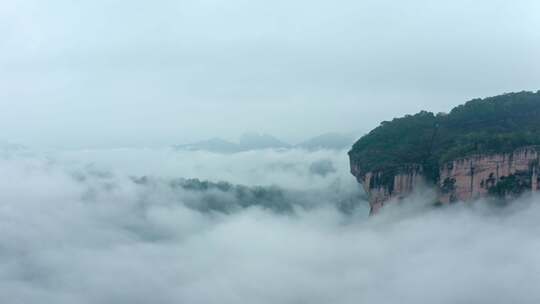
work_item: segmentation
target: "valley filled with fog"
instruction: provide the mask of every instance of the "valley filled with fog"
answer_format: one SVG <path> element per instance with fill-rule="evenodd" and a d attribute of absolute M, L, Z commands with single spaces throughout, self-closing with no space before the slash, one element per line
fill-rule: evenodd
<path fill-rule="evenodd" d="M 536 284 L 540 278 L 540 230 L 538 197 L 525 197 L 506 207 L 491 206 L 481 201 L 435 208 L 430 204 L 433 193 L 427 190 L 412 196 L 400 204 L 391 204 L 377 216 L 368 217 L 369 207 L 364 194 L 349 171 L 346 151 L 289 149 L 268 149 L 225 154 L 171 149 L 117 149 L 34 151 L 21 147 L 2 150 L 0 159 L 0 302 L 7 303 L 404 303 L 537 303 L 540 297 Z"/>
<path fill-rule="evenodd" d="M 295 1 L 221 0 L 91 0 L 10 0 L 0 2 L 0 304 L 475 304 L 540 303 L 540 19 L 539 0 L 382 1 L 378 0 Z"/>

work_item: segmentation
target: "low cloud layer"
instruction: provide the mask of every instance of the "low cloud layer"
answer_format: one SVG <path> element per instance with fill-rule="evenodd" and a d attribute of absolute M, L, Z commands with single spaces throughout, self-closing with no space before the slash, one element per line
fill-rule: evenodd
<path fill-rule="evenodd" d="M 75 152 L 43 156 L 3 157 L 0 161 L 0 301 L 4 303 L 538 303 L 540 295 L 536 285 L 540 278 L 540 208 L 536 197 L 525 198 L 505 208 L 490 206 L 483 202 L 436 208 L 430 207 L 428 194 L 417 195 L 399 205 L 394 204 L 375 217 L 367 219 L 367 208 L 359 207 L 350 212 L 342 212 L 331 203 L 336 194 L 320 193 L 312 197 L 309 207 L 295 206 L 293 213 L 282 213 L 257 205 L 226 212 L 193 208 L 186 201 L 196 202 L 196 193 L 171 188 L 169 182 L 173 177 L 198 177 L 216 182 L 231 177 L 232 183 L 273 187 L 302 196 L 316 189 L 335 189 L 329 186 L 338 183 L 342 194 L 349 195 L 356 184 L 342 181 L 348 175 L 341 156 L 332 157 L 328 152 L 295 151 L 267 151 L 229 155 L 188 155 L 180 154 L 164 160 L 162 164 L 176 164 L 176 176 L 172 168 L 151 167 L 150 156 L 168 152 L 130 151 L 123 160 L 113 151 L 92 154 Z M 132 176 L 151 176 L 154 186 L 134 183 Z M 321 175 L 314 167 L 329 168 L 328 161 L 333 169 Z M 263 168 L 269 173 L 261 176 Z"/>

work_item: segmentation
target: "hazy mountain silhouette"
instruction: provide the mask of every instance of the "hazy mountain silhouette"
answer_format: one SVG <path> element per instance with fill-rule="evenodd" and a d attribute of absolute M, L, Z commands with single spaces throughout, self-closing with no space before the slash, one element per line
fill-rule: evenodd
<path fill-rule="evenodd" d="M 188 144 L 178 145 L 175 146 L 176 149 L 184 150 L 197 151 L 197 150 L 213 152 L 222 153 L 232 153 L 241 151 L 240 147 L 238 144 L 231 142 L 218 138 L 211 139 L 198 142 Z"/>
<path fill-rule="evenodd" d="M 292 146 L 270 135 L 266 134 L 247 133 L 242 135 L 239 141 L 239 147 L 243 150 L 252 150 L 272 148 L 288 148 Z"/>
<path fill-rule="evenodd" d="M 195 151 L 206 151 L 220 153 L 233 153 L 245 151 L 267 149 L 276 149 L 299 148 L 311 150 L 324 149 L 343 149 L 350 148 L 354 142 L 356 138 L 351 135 L 336 133 L 327 133 L 309 139 L 297 145 L 290 145 L 269 134 L 247 133 L 242 135 L 237 143 L 218 138 L 214 138 L 207 140 L 187 144 L 177 145 L 174 147 L 177 149 Z"/>
<path fill-rule="evenodd" d="M 176 145 L 175 148 L 185 150 L 189 150 L 193 151 L 197 150 L 221 153 L 232 153 L 253 150 L 287 148 L 291 146 L 268 134 L 246 133 L 240 137 L 240 139 L 238 143 L 231 142 L 220 138 L 215 138 L 193 143 L 180 145 Z"/>
<path fill-rule="evenodd" d="M 350 148 L 356 139 L 353 135 L 337 133 L 327 133 L 309 139 L 295 146 L 302 148 L 310 150 L 325 149 L 343 149 Z"/>

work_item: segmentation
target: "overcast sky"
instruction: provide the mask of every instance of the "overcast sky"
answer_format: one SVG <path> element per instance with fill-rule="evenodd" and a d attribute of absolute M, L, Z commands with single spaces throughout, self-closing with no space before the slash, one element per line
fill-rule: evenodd
<path fill-rule="evenodd" d="M 292 142 L 330 131 L 364 133 L 384 120 L 421 110 L 445 111 L 471 98 L 496 95 L 504 92 L 540 89 L 540 2 L 535 0 L 430 1 L 340 0 L 332 1 L 246 0 L 149 1 L 135 0 L 127 1 L 9 0 L 0 4 L 0 140 L 45 147 L 101 147 L 166 145 L 217 136 L 233 139 L 245 131 L 268 133 Z"/>

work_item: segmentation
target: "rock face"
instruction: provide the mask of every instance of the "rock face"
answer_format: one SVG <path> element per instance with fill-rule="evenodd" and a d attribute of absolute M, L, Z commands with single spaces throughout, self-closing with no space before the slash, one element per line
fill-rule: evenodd
<path fill-rule="evenodd" d="M 507 197 L 520 194 L 525 191 L 535 191 L 540 190 L 539 161 L 540 153 L 538 147 L 522 147 L 510 153 L 506 153 L 475 155 L 450 161 L 439 168 L 439 177 L 437 181 L 429 181 L 424 174 L 422 164 L 405 165 L 394 172 L 364 172 L 360 166 L 351 159 L 351 172 L 362 185 L 370 199 L 371 213 L 375 213 L 388 201 L 395 198 L 401 199 L 422 185 L 434 184 L 437 189 L 440 203 L 450 203 L 456 201 L 465 201 L 482 197 L 492 194 Z"/>
<path fill-rule="evenodd" d="M 444 166 L 440 169 L 440 180 L 439 187 L 441 190 L 440 202 L 445 203 L 475 199 L 487 195 L 490 190 L 496 190 L 498 185 L 510 179 L 514 179 L 514 185 L 508 185 L 514 188 L 508 189 L 508 193 L 500 193 L 506 195 L 510 195 L 514 192 L 518 193 L 526 189 L 534 191 L 538 190 L 538 165 L 539 153 L 534 147 L 526 147 L 518 149 L 511 153 L 486 155 L 477 155 L 452 161 Z"/>
<path fill-rule="evenodd" d="M 422 166 L 418 165 L 412 165 L 401 168 L 396 174 L 387 174 L 387 172 L 369 172 L 363 173 L 360 167 L 351 160 L 351 173 L 356 177 L 358 182 L 362 185 L 370 200 L 371 214 L 375 213 L 383 206 L 385 202 L 393 198 L 403 198 L 417 188 L 426 183 L 425 179 L 423 175 Z"/>

